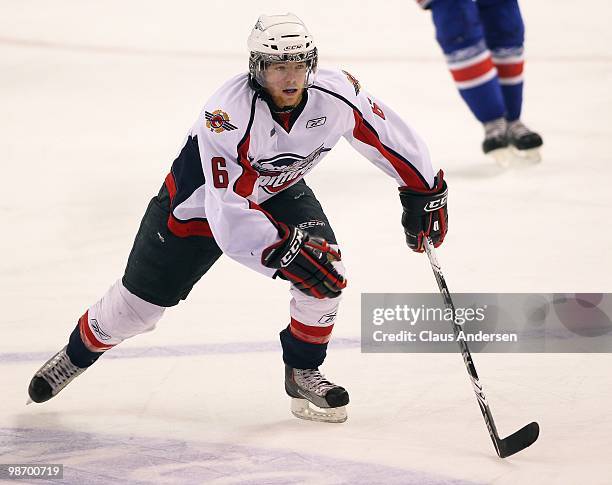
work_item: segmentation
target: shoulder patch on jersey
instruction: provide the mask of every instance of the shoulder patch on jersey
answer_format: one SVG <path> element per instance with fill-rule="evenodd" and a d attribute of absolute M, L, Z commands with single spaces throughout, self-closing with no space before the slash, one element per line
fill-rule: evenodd
<path fill-rule="evenodd" d="M 237 129 L 235 125 L 231 124 L 229 115 L 225 112 L 219 109 L 212 112 L 205 111 L 206 125 L 207 128 L 216 133 L 220 133 L 226 130 L 229 131 Z"/>
<path fill-rule="evenodd" d="M 358 95 L 361 89 L 361 86 L 359 81 L 352 75 L 348 72 L 344 70 L 341 71 L 346 75 L 348 79 L 353 85 L 355 90 L 355 94 Z"/>

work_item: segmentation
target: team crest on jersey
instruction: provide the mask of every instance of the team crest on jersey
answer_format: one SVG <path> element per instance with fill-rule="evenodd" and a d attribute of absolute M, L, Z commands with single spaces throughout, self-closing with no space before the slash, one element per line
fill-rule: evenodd
<path fill-rule="evenodd" d="M 206 127 L 212 131 L 216 133 L 220 133 L 224 131 L 229 131 L 237 129 L 237 127 L 230 123 L 229 115 L 225 112 L 219 109 L 212 112 L 205 111 L 206 123 Z"/>
<path fill-rule="evenodd" d="M 353 84 L 355 91 L 356 95 L 358 95 L 361 89 L 361 86 L 359 81 L 352 75 L 348 72 L 344 70 L 342 72 L 346 75 L 349 81 Z"/>
<path fill-rule="evenodd" d="M 276 193 L 294 183 L 311 170 L 322 153 L 331 150 L 321 145 L 312 152 L 304 157 L 297 154 L 287 153 L 280 154 L 272 158 L 252 161 L 252 166 L 259 174 L 259 184 L 262 189 L 269 193 Z"/>

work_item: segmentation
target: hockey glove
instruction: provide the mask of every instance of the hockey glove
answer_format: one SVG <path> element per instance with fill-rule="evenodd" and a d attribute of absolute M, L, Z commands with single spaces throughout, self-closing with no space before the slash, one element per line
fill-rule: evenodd
<path fill-rule="evenodd" d="M 401 221 L 404 228 L 407 244 L 414 252 L 424 252 L 423 239 L 429 235 L 436 248 L 442 243 L 446 235 L 448 224 L 447 201 L 448 190 L 447 185 L 443 178 L 443 172 L 439 171 L 436 177 L 434 188 L 430 190 L 421 190 L 406 188 L 400 188 L 400 198 L 403 208 L 403 212 Z"/>
<path fill-rule="evenodd" d="M 289 281 L 299 290 L 306 294 L 320 299 L 338 297 L 346 286 L 347 280 L 333 267 L 332 262 L 341 260 L 339 253 L 333 250 L 323 238 L 312 237 L 299 228 L 282 225 L 282 228 L 285 232 L 281 241 L 265 249 L 262 255 L 262 264 L 267 267 L 279 269 L 275 275 Z"/>

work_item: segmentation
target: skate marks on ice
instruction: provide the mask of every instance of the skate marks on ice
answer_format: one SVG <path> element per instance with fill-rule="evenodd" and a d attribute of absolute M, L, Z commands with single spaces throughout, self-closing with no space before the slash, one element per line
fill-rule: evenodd
<path fill-rule="evenodd" d="M 261 448 L 224 443 L 199 442 L 132 436 L 116 436 L 72 431 L 29 428 L 0 428 L 0 462 L 27 463 L 51 463 L 64 465 L 63 483 L 109 484 L 118 482 L 136 484 L 154 483 L 211 484 L 291 484 L 316 483 L 321 485 L 344 484 L 376 484 L 467 485 L 475 483 L 381 465 L 347 460 L 296 451 Z"/>
<path fill-rule="evenodd" d="M 281 350 L 280 342 L 274 341 L 262 341 L 260 342 L 237 342 L 183 345 L 154 346 L 142 347 L 118 347 L 106 352 L 102 358 L 106 359 L 170 358 L 222 354 L 239 354 L 259 352 L 276 352 Z M 0 364 L 32 362 L 45 362 L 55 351 L 47 352 L 24 352 L 0 353 Z M 338 337 L 330 343 L 330 348 L 346 349 L 351 348 L 360 348 L 361 342 L 360 338 L 342 338 Z"/>

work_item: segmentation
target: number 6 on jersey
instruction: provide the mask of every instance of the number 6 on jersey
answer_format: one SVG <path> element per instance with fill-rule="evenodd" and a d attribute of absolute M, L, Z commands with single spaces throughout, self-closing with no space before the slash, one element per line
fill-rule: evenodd
<path fill-rule="evenodd" d="M 229 181 L 229 175 L 227 171 L 222 167 L 226 167 L 226 160 L 222 157 L 213 157 L 211 161 L 212 165 L 213 183 L 215 188 L 227 188 Z"/>

